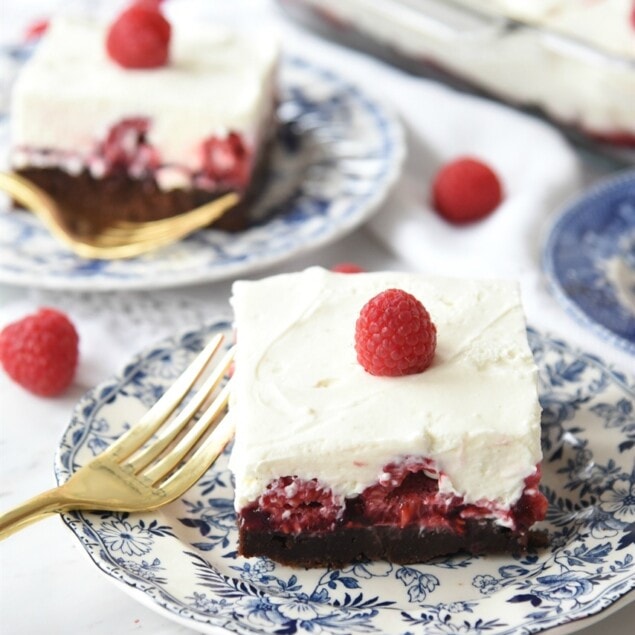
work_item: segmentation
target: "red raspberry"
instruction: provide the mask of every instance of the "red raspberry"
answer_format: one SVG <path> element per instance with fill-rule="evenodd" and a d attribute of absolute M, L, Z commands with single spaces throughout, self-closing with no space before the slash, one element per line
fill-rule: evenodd
<path fill-rule="evenodd" d="M 482 219 L 494 211 L 502 201 L 502 188 L 499 179 L 494 171 L 488 166 L 482 162 L 472 158 L 467 157 L 458 159 L 443 166 L 436 175 L 433 182 L 433 205 L 440 215 L 450 222 L 457 224 L 469 223 Z"/>
<path fill-rule="evenodd" d="M 24 40 L 26 43 L 30 43 L 40 39 L 48 29 L 49 25 L 49 20 L 45 18 L 35 20 L 29 24 L 27 26 L 24 32 Z"/>
<path fill-rule="evenodd" d="M 438 481 L 428 476 L 422 471 L 414 471 L 403 476 L 402 482 L 395 486 L 380 484 L 373 485 L 365 489 L 360 496 L 363 502 L 364 513 L 366 517 L 376 523 L 385 524 L 394 524 L 403 527 L 413 522 L 425 520 L 426 526 L 440 526 L 444 524 L 443 515 L 438 508 Z"/>
<path fill-rule="evenodd" d="M 516 527 L 520 527 L 524 529 L 545 518 L 548 508 L 548 501 L 538 488 L 541 480 L 541 464 L 537 466 L 536 472 L 525 479 L 525 488 L 521 497 L 516 503 L 512 510 L 512 514 Z"/>
<path fill-rule="evenodd" d="M 436 349 L 436 328 L 423 304 L 409 293 L 399 289 L 388 289 L 371 299 L 362 309 L 356 323 L 355 338 L 355 346 L 358 362 L 371 374 L 381 376 L 399 376 L 423 372 L 431 363 Z"/>
<path fill-rule="evenodd" d="M 344 263 L 339 263 L 333 266 L 331 269 L 332 272 L 349 274 L 360 273 L 364 272 L 364 269 L 354 263 L 346 262 L 342 262 Z"/>
<path fill-rule="evenodd" d="M 36 313 L 6 326 L 0 333 L 0 361 L 8 375 L 16 382 L 28 390 L 40 396 L 53 396 L 61 393 L 72 383 L 78 360 L 78 335 L 73 325 L 65 314 L 53 309 L 43 308 Z"/>
<path fill-rule="evenodd" d="M 106 40 L 106 48 L 109 56 L 122 67 L 133 69 L 146 69 L 159 67 L 167 65 L 171 32 L 170 24 L 159 10 L 159 3 L 146 0 L 134 4 L 120 14 L 110 27 Z"/>
<path fill-rule="evenodd" d="M 258 500 L 258 507 L 268 515 L 269 523 L 278 530 L 288 533 L 297 533 L 303 531 L 312 531 L 327 530 L 333 527 L 341 511 L 341 507 L 336 503 L 335 498 L 330 489 L 322 486 L 316 479 L 306 480 L 295 477 L 286 476 L 272 481 L 267 485 L 267 489 Z"/>
<path fill-rule="evenodd" d="M 215 182 L 228 184 L 233 186 L 244 187 L 247 183 L 249 176 L 249 153 L 240 135 L 232 132 L 224 138 L 218 137 L 211 137 L 205 140 L 201 146 L 203 169 L 204 174 Z"/>
<path fill-rule="evenodd" d="M 105 139 L 99 147 L 99 152 L 104 160 L 108 174 L 114 170 L 121 169 L 142 174 L 159 166 L 160 162 L 159 153 L 147 142 L 147 136 L 150 126 L 149 119 L 140 117 L 121 120 L 109 129 Z"/>

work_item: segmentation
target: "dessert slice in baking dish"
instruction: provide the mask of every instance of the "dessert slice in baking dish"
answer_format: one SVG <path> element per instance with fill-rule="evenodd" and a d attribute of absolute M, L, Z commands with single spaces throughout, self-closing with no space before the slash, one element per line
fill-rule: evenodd
<path fill-rule="evenodd" d="M 244 203 L 217 221 L 219 229 L 237 230 L 246 226 L 245 207 L 264 174 L 275 117 L 278 46 L 274 38 L 264 33 L 240 33 L 212 25 L 176 23 L 170 26 L 163 18 L 149 18 L 151 25 L 160 19 L 163 25 L 152 41 L 169 47 L 166 59 L 156 62 L 150 51 L 137 67 L 129 54 L 116 54 L 132 42 L 146 42 L 133 29 L 147 27 L 137 13 L 152 9 L 139 7 L 127 11 L 134 16 L 111 45 L 114 24 L 102 24 L 79 18 L 56 18 L 19 77 L 12 96 L 12 168 L 47 190 L 69 214 L 79 230 L 117 220 L 145 221 L 163 218 L 192 209 L 230 191 L 239 192 Z"/>
<path fill-rule="evenodd" d="M 229 410 L 238 430 L 229 466 L 234 474 L 239 533 L 239 552 L 245 556 L 266 556 L 282 563 L 301 566 L 340 565 L 360 559 L 382 559 L 402 563 L 419 562 L 463 549 L 474 553 L 521 552 L 539 541 L 540 534 L 530 528 L 545 515 L 546 501 L 538 489 L 540 477 L 540 411 L 536 383 L 536 367 L 528 345 L 518 286 L 508 281 L 451 279 L 392 272 L 345 275 L 313 267 L 304 271 L 234 284 L 232 300 L 238 344 Z"/>
<path fill-rule="evenodd" d="M 635 120 L 631 105 L 635 100 L 635 20 L 632 0 L 532 0 L 345 0 L 278 0 L 290 15 L 339 41 L 368 50 L 413 72 L 439 78 L 462 88 L 470 87 L 512 105 L 542 112 L 564 129 L 607 144 L 614 150 L 635 148 Z"/>

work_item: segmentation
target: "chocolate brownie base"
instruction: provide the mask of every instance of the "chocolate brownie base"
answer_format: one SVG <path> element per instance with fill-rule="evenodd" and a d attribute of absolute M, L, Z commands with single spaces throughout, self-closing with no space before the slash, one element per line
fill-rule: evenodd
<path fill-rule="evenodd" d="M 77 175 L 72 175 L 58 168 L 42 168 L 28 167 L 15 172 L 30 180 L 48 193 L 58 204 L 70 227 L 81 235 L 90 236 L 99 228 L 120 221 L 143 222 L 168 218 L 191 210 L 218 198 L 233 190 L 229 189 L 211 191 L 200 189 L 184 189 L 162 190 L 151 176 L 139 179 L 132 179 L 123 171 L 118 171 L 99 179 L 94 178 L 86 170 Z M 243 231 L 251 224 L 249 212 L 250 206 L 262 190 L 267 177 L 269 157 L 273 146 L 273 132 L 271 137 L 265 142 L 258 153 L 249 187 L 241 194 L 241 201 L 212 224 L 215 229 L 231 232 Z"/>
<path fill-rule="evenodd" d="M 292 535 L 269 531 L 239 531 L 239 554 L 246 557 L 264 556 L 282 564 L 307 568 L 328 566 L 339 567 L 358 561 L 371 560 L 385 560 L 400 564 L 421 563 L 436 557 L 463 551 L 475 554 L 511 553 L 517 554 L 545 546 L 547 541 L 545 532 L 533 531 L 523 534 L 515 533 L 490 521 L 480 521 L 468 520 L 461 535 L 445 530 L 423 530 L 416 526 L 402 528 L 385 526 L 341 528 L 330 532 Z"/>
<path fill-rule="evenodd" d="M 153 178 L 132 179 L 123 173 L 113 174 L 97 180 L 85 171 L 75 176 L 56 168 L 24 168 L 16 172 L 44 190 L 57 202 L 71 227 L 81 234 L 90 236 L 99 228 L 121 220 L 137 222 L 156 220 L 174 216 L 193 209 L 226 194 L 229 190 L 211 192 L 200 189 L 178 189 L 166 191 L 160 189 Z M 257 180 L 244 195 L 240 203 L 228 211 L 213 224 L 216 229 L 233 232 L 243 230 L 249 225 L 248 210 L 249 204 L 262 184 L 263 175 L 259 174 Z"/>

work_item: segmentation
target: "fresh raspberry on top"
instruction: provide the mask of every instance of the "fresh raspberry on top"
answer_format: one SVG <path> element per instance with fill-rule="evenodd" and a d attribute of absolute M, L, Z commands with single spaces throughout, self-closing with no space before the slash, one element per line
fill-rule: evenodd
<path fill-rule="evenodd" d="M 122 67 L 130 69 L 149 69 L 163 66 L 167 64 L 171 34 L 171 26 L 159 9 L 159 3 L 141 0 L 122 12 L 109 28 L 106 40 L 106 48 L 109 56 Z"/>
<path fill-rule="evenodd" d="M 435 176 L 432 189 L 434 208 L 448 221 L 457 224 L 470 223 L 481 219 L 492 213 L 501 202 L 503 196 L 501 183 L 495 172 L 487 165 L 480 160 L 464 157 L 451 162 L 443 166 Z"/>
<path fill-rule="evenodd" d="M 348 262 L 344 262 L 334 265 L 331 269 L 332 272 L 350 274 L 359 273 L 363 273 L 364 269 L 358 265 L 354 263 Z"/>
<path fill-rule="evenodd" d="M 436 328 L 423 304 L 412 295 L 400 289 L 388 289 L 371 299 L 362 309 L 356 323 L 355 336 L 355 346 L 358 362 L 371 374 L 381 376 L 399 376 L 423 372 L 431 364 L 436 348 Z"/>
<path fill-rule="evenodd" d="M 78 362 L 78 336 L 75 328 L 66 315 L 54 309 L 43 308 L 36 313 L 8 325 L 0 332 L 0 362 L 9 376 L 16 382 L 31 392 L 41 396 L 54 396 L 63 392 L 72 382 Z"/>

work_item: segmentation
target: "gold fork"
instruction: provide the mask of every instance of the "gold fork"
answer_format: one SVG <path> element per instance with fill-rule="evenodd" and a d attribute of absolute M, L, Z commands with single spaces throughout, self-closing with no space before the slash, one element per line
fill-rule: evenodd
<path fill-rule="evenodd" d="M 166 219 L 139 223 L 120 221 L 110 226 L 97 230 L 95 234 L 89 237 L 78 234 L 69 227 L 56 202 L 43 190 L 27 179 L 16 174 L 4 172 L 0 172 L 0 187 L 17 202 L 37 215 L 55 237 L 65 244 L 75 253 L 86 258 L 108 260 L 134 257 L 179 240 L 213 222 L 238 203 L 240 199 L 236 193 L 230 193 L 192 210 Z"/>
<path fill-rule="evenodd" d="M 176 409 L 191 389 L 222 342 L 223 336 L 219 335 L 210 342 L 162 397 L 133 427 L 99 455 L 78 470 L 62 485 L 42 493 L 0 516 L 0 539 L 49 514 L 72 510 L 144 511 L 154 509 L 172 501 L 192 486 L 218 457 L 232 437 L 234 430 L 229 417 L 221 417 L 227 404 L 229 384 L 225 385 L 216 395 L 208 407 L 207 403 L 225 375 L 233 358 L 233 348 L 229 350 L 182 409 L 172 417 Z M 202 410 L 200 418 L 194 418 Z"/>

